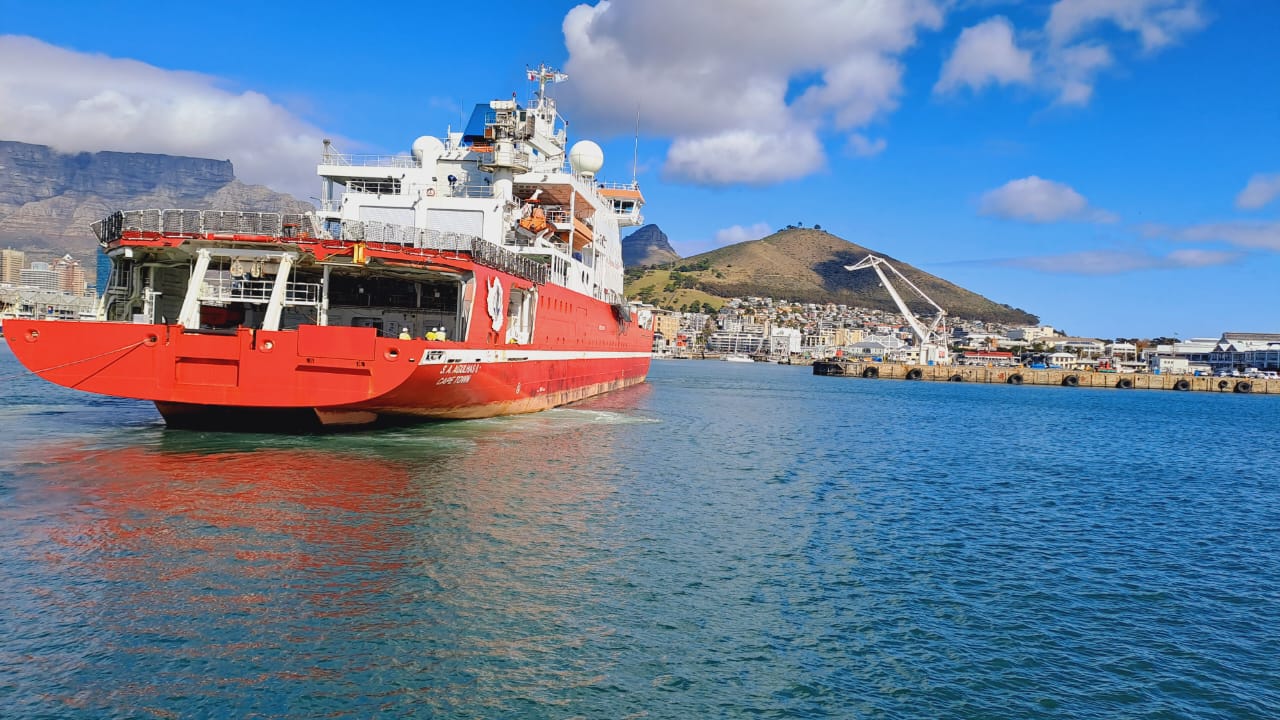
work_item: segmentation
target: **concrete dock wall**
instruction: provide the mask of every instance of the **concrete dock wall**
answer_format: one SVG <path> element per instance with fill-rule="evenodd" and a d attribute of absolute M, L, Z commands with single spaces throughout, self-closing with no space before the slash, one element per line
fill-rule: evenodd
<path fill-rule="evenodd" d="M 1280 380 L 1180 375 L 1126 374 L 1068 370 L 959 366 L 928 366 L 843 360 L 816 361 L 813 366 L 814 375 L 839 376 L 884 379 L 990 383 L 1018 385 L 1043 385 L 1104 388 L 1241 393 L 1280 394 Z"/>

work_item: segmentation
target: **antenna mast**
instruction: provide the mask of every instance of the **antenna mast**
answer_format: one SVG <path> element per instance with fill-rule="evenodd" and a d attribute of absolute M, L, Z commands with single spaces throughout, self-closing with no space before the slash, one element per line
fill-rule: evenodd
<path fill-rule="evenodd" d="M 632 184 L 634 187 L 637 183 L 638 149 L 639 125 L 640 113 L 640 106 L 637 102 L 636 111 L 633 162 L 633 171 Z"/>

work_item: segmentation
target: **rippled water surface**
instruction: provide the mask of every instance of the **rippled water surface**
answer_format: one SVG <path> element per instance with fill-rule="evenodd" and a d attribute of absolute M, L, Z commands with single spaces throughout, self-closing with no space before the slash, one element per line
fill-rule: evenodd
<path fill-rule="evenodd" d="M 254 436 L 166 431 L 151 405 L 73 393 L 24 376 L 6 347 L 0 354 L 5 399 L 0 411 L 0 715 L 25 718 L 330 717 L 565 718 L 1280 718 L 1280 397 L 880 381 L 813 377 L 806 368 L 690 361 L 655 362 L 648 384 L 543 414 L 333 436 Z"/>

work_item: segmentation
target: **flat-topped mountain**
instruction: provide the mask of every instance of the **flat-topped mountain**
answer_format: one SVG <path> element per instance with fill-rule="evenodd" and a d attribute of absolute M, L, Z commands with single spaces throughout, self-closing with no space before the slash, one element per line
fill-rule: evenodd
<path fill-rule="evenodd" d="M 58 255 L 69 252 L 87 261 L 97 248 L 89 224 L 119 209 L 172 208 L 304 212 L 315 208 L 310 204 L 262 186 L 246 185 L 235 178 L 231 161 L 146 153 L 104 152 L 63 153 L 47 146 L 0 140 L 0 246 L 26 250 L 35 254 Z"/>
<path fill-rule="evenodd" d="M 735 244 L 683 259 L 661 269 L 629 270 L 628 294 L 645 296 L 677 308 L 683 300 L 675 300 L 681 288 L 718 298 L 761 296 L 801 302 L 842 304 L 896 311 L 896 306 L 872 269 L 853 272 L 844 269 L 871 254 L 886 258 L 906 277 L 954 317 L 1018 324 L 1035 324 L 1039 318 L 1023 310 L 1003 305 L 912 266 L 885 253 L 863 247 L 818 229 L 787 229 L 758 240 Z M 937 312 L 890 273 L 901 296 L 916 314 L 927 317 Z"/>

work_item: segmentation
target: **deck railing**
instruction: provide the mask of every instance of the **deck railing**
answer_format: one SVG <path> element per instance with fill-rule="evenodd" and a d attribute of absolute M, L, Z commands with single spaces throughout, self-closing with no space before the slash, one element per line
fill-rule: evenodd
<path fill-rule="evenodd" d="M 275 284 L 274 279 L 260 279 L 206 276 L 199 295 L 200 302 L 211 303 L 246 302 L 253 303 L 265 303 L 269 301 Z M 321 297 L 321 285 L 317 283 L 296 282 L 292 281 L 286 283 L 284 301 L 285 305 L 319 305 Z"/>
<path fill-rule="evenodd" d="M 326 165 L 408 168 L 421 166 L 420 162 L 415 158 L 409 155 L 350 154 L 336 153 L 324 153 L 319 164 Z"/>
<path fill-rule="evenodd" d="M 319 223 L 313 214 L 174 209 L 120 211 L 92 224 L 91 228 L 100 241 L 109 242 L 119 239 L 125 231 L 184 235 L 231 234 L 263 235 L 287 237 L 323 237 Z"/>

